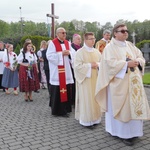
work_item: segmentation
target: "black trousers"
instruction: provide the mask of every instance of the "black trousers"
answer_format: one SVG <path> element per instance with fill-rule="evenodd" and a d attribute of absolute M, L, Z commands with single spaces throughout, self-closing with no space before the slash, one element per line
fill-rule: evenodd
<path fill-rule="evenodd" d="M 0 89 L 5 89 L 2 85 L 2 80 L 3 74 L 0 74 Z"/>

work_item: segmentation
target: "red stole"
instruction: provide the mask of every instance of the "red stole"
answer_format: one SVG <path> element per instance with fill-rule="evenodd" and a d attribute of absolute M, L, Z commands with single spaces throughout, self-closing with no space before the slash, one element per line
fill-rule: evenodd
<path fill-rule="evenodd" d="M 68 101 L 67 94 L 66 78 L 65 73 L 65 69 L 64 65 L 58 65 L 58 69 L 60 88 L 60 96 L 61 102 L 65 102 Z M 60 43 L 56 37 L 53 41 L 54 44 L 56 49 L 56 52 L 62 52 L 62 48 Z M 64 45 L 65 43 L 66 50 L 69 50 L 69 44 L 67 40 L 64 40 Z"/>

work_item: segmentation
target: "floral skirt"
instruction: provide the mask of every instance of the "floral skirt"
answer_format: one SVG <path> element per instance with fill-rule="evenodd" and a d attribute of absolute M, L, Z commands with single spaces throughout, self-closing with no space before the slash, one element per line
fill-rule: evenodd
<path fill-rule="evenodd" d="M 38 91 L 36 90 L 40 89 L 39 78 L 38 79 L 38 74 L 35 63 L 32 68 L 32 71 L 31 69 L 29 73 L 28 71 L 28 67 L 20 65 L 19 70 L 19 86 L 20 92 L 25 92 Z M 30 72 L 31 76 L 30 78 L 29 74 Z"/>

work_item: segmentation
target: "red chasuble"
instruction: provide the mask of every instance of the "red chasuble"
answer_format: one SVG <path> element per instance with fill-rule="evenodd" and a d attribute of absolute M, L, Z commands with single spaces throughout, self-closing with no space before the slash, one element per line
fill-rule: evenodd
<path fill-rule="evenodd" d="M 68 101 L 67 94 L 66 78 L 65 73 L 65 69 L 64 65 L 58 65 L 59 80 L 60 90 L 60 94 L 61 102 L 65 102 Z M 62 52 L 62 48 L 60 43 L 56 37 L 53 41 L 54 44 L 56 48 L 56 52 Z M 69 50 L 69 44 L 67 40 L 64 40 L 64 45 L 65 43 L 66 50 Z"/>

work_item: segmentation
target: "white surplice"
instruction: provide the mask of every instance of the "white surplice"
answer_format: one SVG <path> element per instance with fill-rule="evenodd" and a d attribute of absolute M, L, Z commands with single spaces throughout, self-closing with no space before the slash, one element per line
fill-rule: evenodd
<path fill-rule="evenodd" d="M 8 53 L 7 52 L 7 50 L 5 48 L 4 51 L 0 51 L 0 60 L 3 59 L 4 54 Z M 2 62 L 0 62 L 0 74 L 3 74 L 4 68 L 4 63 Z"/>
<path fill-rule="evenodd" d="M 63 65 L 64 63 L 66 79 L 66 84 L 70 84 L 74 83 L 74 82 L 71 69 L 71 63 L 72 63 L 70 59 L 69 60 L 69 56 L 64 56 L 63 57 L 62 52 L 56 52 L 56 48 L 53 42 L 51 41 L 49 44 L 46 54 L 46 56 L 49 62 L 50 75 L 50 79 L 49 83 L 52 85 L 57 85 L 61 84 L 59 82 L 58 65 Z M 72 58 L 72 53 L 71 49 L 72 50 L 70 42 L 69 43 L 69 49 L 71 51 L 69 51 Z M 62 50 L 66 50 L 65 44 L 61 44 Z"/>

